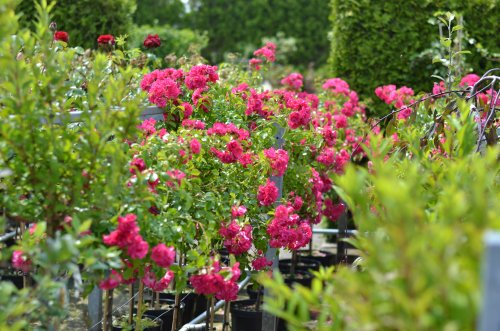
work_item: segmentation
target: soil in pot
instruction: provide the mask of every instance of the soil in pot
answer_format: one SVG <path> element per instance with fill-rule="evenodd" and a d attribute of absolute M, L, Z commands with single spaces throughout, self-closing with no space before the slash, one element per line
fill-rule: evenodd
<path fill-rule="evenodd" d="M 162 331 L 162 319 L 157 319 L 153 316 L 149 316 L 148 314 L 144 314 L 142 318 L 142 331 Z M 135 324 L 131 325 L 128 324 L 128 314 L 119 318 L 113 319 L 112 330 L 115 331 L 123 331 L 127 330 L 127 331 L 135 329 Z"/>
<path fill-rule="evenodd" d="M 297 263 L 295 269 L 296 271 L 300 271 L 319 270 L 320 264 L 318 261 L 313 260 L 305 258 L 298 256 L 297 259 Z M 292 260 L 290 259 L 283 259 L 279 261 L 279 268 L 280 272 L 285 273 L 289 273 L 291 269 L 292 264 Z"/>
<path fill-rule="evenodd" d="M 231 313 L 232 329 L 234 331 L 262 331 L 262 310 L 257 311 L 256 309 L 255 300 L 239 300 L 231 303 L 230 309 Z"/>

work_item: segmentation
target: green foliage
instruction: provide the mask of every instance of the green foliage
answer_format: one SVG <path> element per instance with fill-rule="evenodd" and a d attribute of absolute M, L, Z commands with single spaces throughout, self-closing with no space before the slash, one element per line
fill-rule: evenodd
<path fill-rule="evenodd" d="M 182 22 L 185 15 L 185 6 L 181 0 L 141 0 L 137 2 L 137 8 L 134 14 L 134 23 L 138 25 L 167 25 L 179 26 Z"/>
<path fill-rule="evenodd" d="M 328 28 L 328 2 L 323 0 L 259 0 L 255 1 L 239 0 L 198 0 L 193 2 L 193 11 L 190 15 L 191 25 L 197 29 L 207 31 L 210 40 L 208 48 L 204 52 L 205 57 L 214 62 L 220 62 L 225 52 L 243 52 L 249 49 L 254 50 L 262 46 L 262 38 L 276 36 L 278 32 L 282 32 L 287 37 L 292 37 L 296 39 L 297 50 L 289 55 L 289 63 L 306 66 L 311 62 L 320 65 L 326 61 L 329 46 L 327 38 Z"/>
<path fill-rule="evenodd" d="M 190 54 L 200 54 L 203 49 L 208 45 L 208 39 L 206 34 L 197 32 L 189 29 L 177 29 L 167 25 L 157 26 L 146 25 L 142 26 L 135 26 L 132 30 L 129 41 L 129 46 L 144 49 L 143 42 L 148 34 L 158 34 L 161 40 L 161 46 L 156 49 L 147 51 L 161 57 L 172 54 L 178 57 L 186 56 Z"/>
<path fill-rule="evenodd" d="M 358 228 L 358 235 L 350 241 L 360 250 L 361 260 L 356 267 L 341 267 L 334 273 L 332 269 L 318 272 L 310 289 L 299 286 L 292 292 L 278 276 L 275 281 L 262 277 L 263 284 L 270 289 L 274 300 L 268 300 L 267 310 L 288 321 L 291 330 L 306 330 L 305 323 L 316 315 L 318 330 L 405 330 L 410 324 L 412 330 L 475 330 L 480 306 L 481 290 L 480 281 L 481 259 L 483 252 L 483 236 L 486 230 L 500 230 L 500 220 L 497 214 L 500 198 L 500 170 L 498 145 L 489 146 L 482 154 L 476 153 L 476 137 L 474 117 L 469 114 L 470 104 L 462 100 L 439 100 L 432 107 L 433 115 L 422 105 L 417 113 L 409 119 L 395 124 L 394 130 L 399 136 L 399 142 L 371 134 L 366 151 L 370 164 L 369 169 L 358 166 L 350 166 L 344 175 L 333 178 L 337 192 L 348 205 Z M 422 140 L 428 133 L 431 123 L 435 123 L 433 134 Z M 449 104 L 456 105 L 457 109 L 451 112 Z"/>
<path fill-rule="evenodd" d="M 132 26 L 132 16 L 136 7 L 136 0 L 83 0 L 79 1 L 67 0 L 59 0 L 54 7 L 51 20 L 56 22 L 58 30 L 69 32 L 69 45 L 80 46 L 87 48 L 95 48 L 97 45 L 97 39 L 100 35 L 109 34 L 116 36 L 129 33 Z M 36 14 L 34 3 L 39 0 L 22 0 L 17 8 L 17 13 L 24 13 L 20 20 L 21 25 L 25 27 L 33 28 L 33 24 Z"/>
<path fill-rule="evenodd" d="M 3 21 L 0 39 L 0 62 L 2 69 L 0 76 L 0 138 L 1 200 L 2 216 L 22 228 L 29 223 L 37 223 L 33 233 L 26 231 L 14 249 L 21 251 L 37 271 L 31 275 L 39 286 L 19 291 L 15 290 L 3 281 L 0 285 L 0 305 L 5 306 L 3 299 L 9 298 L 9 308 L 0 312 L 0 330 L 7 322 L 14 330 L 20 328 L 37 330 L 54 329 L 67 312 L 65 308 L 66 285 L 69 278 L 79 273 L 91 289 L 109 267 L 117 268 L 121 266 L 116 253 L 101 244 L 102 233 L 107 230 L 106 221 L 119 213 L 125 201 L 122 196 L 124 174 L 128 176 L 127 139 L 135 134 L 141 99 L 135 96 L 141 70 L 127 66 L 118 66 L 127 55 L 122 52 L 114 57 L 110 54 L 85 52 L 80 48 L 69 48 L 63 43 L 53 41 L 52 33 L 49 29 L 51 5 L 43 1 L 36 5 L 37 15 L 33 33 L 26 29 L 16 30 L 17 22 L 12 10 L 12 1 L 1 1 L 0 16 Z M 82 112 L 79 123 L 71 123 L 69 110 L 78 110 Z M 2 248 L 1 260 L 10 259 L 12 249 Z M 81 236 L 90 229 L 91 234 Z"/>
<path fill-rule="evenodd" d="M 497 35 L 499 18 L 498 3 L 494 0 L 456 1 L 457 0 L 445 1 L 414 0 L 408 1 L 353 1 L 332 0 L 332 11 L 330 19 L 333 25 L 330 63 L 333 74 L 344 79 L 364 97 L 373 97 L 373 91 L 377 86 L 389 84 L 404 85 L 411 87 L 418 91 L 429 91 L 433 87 L 428 78 L 439 68 L 432 64 L 432 56 L 425 56 L 433 41 L 438 39 L 439 29 L 428 22 L 435 12 L 450 10 L 463 15 L 467 38 L 463 45 L 463 49 L 470 50 L 473 54 L 465 56 L 466 63 L 477 73 L 483 72 L 492 65 L 495 54 L 500 52 Z M 475 45 L 471 45 L 468 41 L 474 39 Z"/>

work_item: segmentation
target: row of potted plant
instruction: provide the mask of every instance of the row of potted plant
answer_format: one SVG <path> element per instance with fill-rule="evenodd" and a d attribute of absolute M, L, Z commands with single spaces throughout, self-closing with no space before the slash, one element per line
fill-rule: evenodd
<path fill-rule="evenodd" d="M 145 293 L 150 290 L 156 293 L 150 296 L 154 310 L 161 310 L 163 291 L 173 290 L 172 320 L 161 325 L 162 329 L 177 329 L 182 313 L 182 298 L 192 297 L 190 290 L 205 297 L 213 321 L 214 300 L 235 301 L 239 290 L 238 282 L 247 271 L 255 273 L 270 270 L 273 266 L 265 255 L 268 247 L 292 251 L 289 283 L 308 277 L 297 271 L 297 251 L 307 246 L 312 238 L 312 226 L 323 221 L 336 221 L 347 209 L 334 188 L 337 176 L 342 176 L 349 162 L 366 163 L 370 153 L 375 153 L 379 127 L 368 121 L 357 94 L 340 78 L 327 79 L 317 94 L 303 91 L 303 76 L 297 72 L 284 77 L 279 88 L 264 88 L 261 72 L 272 69 L 277 47 L 270 42 L 255 51 L 247 66 L 223 64 L 219 67 L 182 60 L 176 68 L 154 69 L 149 67 L 147 58 L 137 50 L 124 50 L 121 38 L 95 53 L 68 47 L 56 38 L 56 31 L 50 29 L 49 6 L 42 0 L 36 34 L 17 30 L 11 7 L 4 7 L 2 14 L 11 23 L 4 29 L 17 38 L 2 38 L 2 47 L 10 52 L 1 55 L 6 67 L 2 77 L 2 122 L 0 131 L 2 155 L 0 166 L 8 170 L 3 186 L 5 218 L 21 229 L 22 238 L 15 246 L 11 260 L 14 268 L 30 274 L 35 284 L 32 293 L 25 289 L 16 297 L 32 296 L 45 303 L 44 295 L 57 298 L 46 305 L 41 327 L 58 328 L 64 312 L 67 277 L 82 277 L 86 294 L 97 284 L 105 293 L 104 329 L 108 329 L 114 288 L 128 286 L 130 309 L 124 324 L 139 330 L 148 324 L 141 319 L 145 312 Z M 419 119 L 413 109 L 414 93 L 410 88 L 390 85 L 374 91 L 382 100 L 399 108 L 394 120 L 400 127 Z M 163 110 L 164 120 L 137 120 L 142 109 L 150 104 Z M 10 314 L 5 318 L 7 325 L 22 319 L 23 328 L 36 314 Z M 80 124 L 70 123 L 68 109 L 81 111 Z M 400 146 L 400 136 L 391 133 L 394 146 Z M 277 184 L 282 177 L 283 187 Z"/>

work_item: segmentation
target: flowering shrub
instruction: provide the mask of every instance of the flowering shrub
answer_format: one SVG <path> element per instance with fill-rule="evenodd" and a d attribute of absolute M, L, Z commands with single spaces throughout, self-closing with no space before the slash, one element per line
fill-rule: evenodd
<path fill-rule="evenodd" d="M 149 34 L 148 35 L 144 41 L 143 43 L 144 47 L 148 48 L 149 49 L 153 48 L 157 48 L 161 46 L 161 41 L 158 35 L 158 34 L 153 35 Z"/>
<path fill-rule="evenodd" d="M 108 54 L 96 53 L 92 62 L 72 49 L 53 43 L 57 33 L 49 33 L 47 14 L 41 25 L 40 52 L 27 34 L 26 52 L 9 56 L 5 76 L 18 85 L 2 84 L 1 94 L 6 116 L 0 127 L 2 155 L 14 155 L 0 161 L 0 166 L 14 172 L 5 182 L 5 209 L 8 218 L 24 224 L 40 221 L 24 235 L 11 258 L 13 267 L 26 272 L 47 270 L 46 279 L 52 279 L 83 266 L 82 276 L 90 288 L 95 284 L 107 291 L 139 281 L 141 294 L 144 286 L 158 292 L 166 290 L 175 281 L 175 290 L 178 294 L 190 284 L 197 293 L 229 301 L 236 300 L 239 280 L 243 270 L 267 270 L 273 264 L 263 256 L 268 247 L 297 251 L 311 242 L 313 225 L 323 221 L 334 222 L 350 207 L 355 211 L 357 198 L 374 215 L 398 216 L 381 207 L 384 197 L 357 182 L 349 164 L 367 162 L 368 169 L 359 177 L 375 176 L 390 158 L 447 161 L 470 153 L 475 146 L 466 139 L 473 135 L 476 123 L 490 134 L 496 127 L 491 118 L 498 95 L 492 88 L 478 94 L 480 108 L 472 120 L 467 118 L 465 101 L 452 100 L 443 84 L 435 85 L 438 96 L 428 96 L 429 103 L 418 103 L 412 88 L 389 85 L 378 87 L 374 93 L 386 103 L 397 108 L 385 130 L 376 123 L 369 126 L 357 93 L 342 78 L 331 78 L 323 82 L 321 93 L 315 94 L 303 91 L 303 76 L 297 72 L 282 78 L 280 87 L 266 89 L 262 83 L 262 72 L 269 70 L 276 59 L 276 46 L 269 42 L 255 52 L 249 68 L 228 65 L 214 66 L 184 62 L 179 67 L 150 70 L 144 56 L 122 51 L 123 39 L 103 34 L 97 41 Z M 151 105 L 163 112 L 163 120 L 150 118 L 138 123 L 139 106 Z M 467 76 L 456 87 L 471 97 L 479 77 Z M 82 126 L 71 126 L 64 107 L 81 110 Z M 437 121 L 436 110 L 457 105 L 462 115 L 445 116 Z M 161 46 L 158 36 L 148 35 L 143 43 L 146 48 Z M 343 178 L 346 173 L 360 192 L 351 191 Z M 58 246 L 70 253 L 61 257 L 51 254 Z M 19 49 L 11 46 L 11 40 L 4 39 L 5 49 Z M 20 93 L 25 85 L 31 87 L 32 94 Z M 221 258 L 222 249 L 230 255 L 229 259 Z M 18 65 L 24 80 L 18 81 Z M 283 177 L 283 186 L 278 185 L 277 177 Z M 416 136 L 426 137 L 416 144 Z"/>
<path fill-rule="evenodd" d="M 97 38 L 97 41 L 99 45 L 113 45 L 115 44 L 115 40 L 114 36 L 109 34 L 104 34 L 106 35 L 102 35 Z"/>
<path fill-rule="evenodd" d="M 62 41 L 67 43 L 69 40 L 69 36 L 67 32 L 63 31 L 55 31 L 54 34 L 54 40 L 58 41 Z"/>

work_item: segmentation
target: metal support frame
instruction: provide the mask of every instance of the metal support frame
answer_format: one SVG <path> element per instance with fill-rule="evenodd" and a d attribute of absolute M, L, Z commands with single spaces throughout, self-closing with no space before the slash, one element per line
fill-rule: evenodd
<path fill-rule="evenodd" d="M 277 320 L 275 316 L 263 310 L 262 317 L 262 331 L 272 331 L 276 330 L 277 324 Z M 267 259 L 273 262 L 272 269 L 273 267 L 273 272 L 278 271 L 279 262 L 279 258 L 277 249 L 269 246 L 268 247 L 265 255 Z M 284 135 L 285 129 L 275 123 L 275 127 L 277 130 L 275 137 L 275 147 L 279 149 L 283 147 L 284 143 Z M 274 182 L 278 189 L 278 202 L 281 198 L 283 193 L 283 176 L 273 176 L 269 179 Z M 270 298 L 268 290 L 264 287 L 264 302 Z"/>
<path fill-rule="evenodd" d="M 348 237 L 347 230 L 347 213 L 348 212 L 344 211 L 338 220 L 338 226 L 337 249 L 337 264 L 339 264 L 344 263 L 347 255 L 347 249 L 346 242 L 343 240 Z"/>
<path fill-rule="evenodd" d="M 500 232 L 487 232 L 484 237 L 485 249 L 483 264 L 482 276 L 483 292 L 483 299 L 482 312 L 479 320 L 478 331 L 500 331 L 500 316 L 499 312 L 500 306 Z"/>
<path fill-rule="evenodd" d="M 13 231 L 2 235 L 1 237 L 0 235 L 0 243 L 5 241 L 11 238 L 15 237 L 16 233 L 16 231 Z"/>
<path fill-rule="evenodd" d="M 95 326 L 88 330 L 91 331 L 97 331 L 101 330 L 101 325 L 100 321 L 102 321 L 103 314 L 102 309 L 102 295 L 103 291 L 96 285 L 91 292 L 88 297 L 88 306 L 87 306 L 90 322 L 90 326 Z"/>

